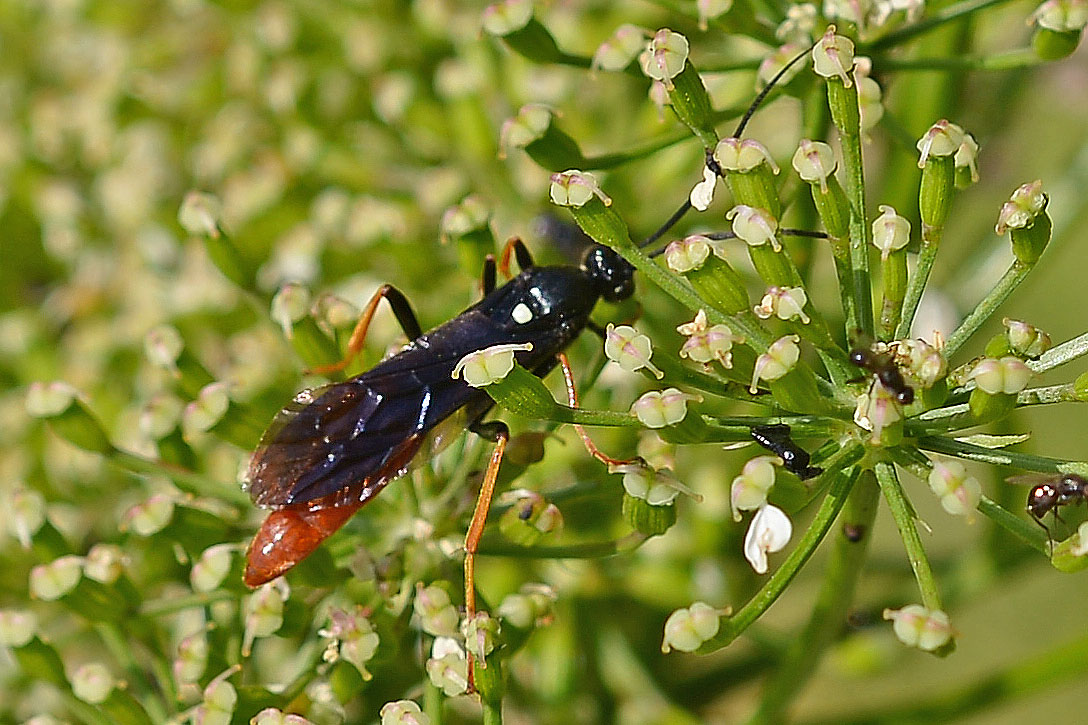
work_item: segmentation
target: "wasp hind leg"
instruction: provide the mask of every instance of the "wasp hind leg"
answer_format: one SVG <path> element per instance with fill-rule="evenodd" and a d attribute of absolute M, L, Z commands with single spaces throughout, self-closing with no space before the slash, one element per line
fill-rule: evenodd
<path fill-rule="evenodd" d="M 500 421 L 490 421 L 486 423 L 477 422 L 469 426 L 470 430 L 480 436 L 496 442 L 483 479 L 472 518 L 466 535 L 464 547 L 464 575 L 466 622 L 470 622 L 476 617 L 475 576 L 475 557 L 489 511 L 500 465 L 510 436 L 508 427 Z M 468 668 L 469 692 L 474 691 L 474 680 L 475 658 L 470 648 L 468 655 Z"/>
<path fill-rule="evenodd" d="M 420 324 L 407 299 L 398 289 L 386 283 L 376 291 L 362 312 L 349 340 L 347 354 L 340 361 L 310 369 L 308 373 L 325 375 L 341 372 L 348 367 L 364 346 L 367 331 L 381 299 L 386 299 L 402 329 L 411 341 L 423 335 Z"/>

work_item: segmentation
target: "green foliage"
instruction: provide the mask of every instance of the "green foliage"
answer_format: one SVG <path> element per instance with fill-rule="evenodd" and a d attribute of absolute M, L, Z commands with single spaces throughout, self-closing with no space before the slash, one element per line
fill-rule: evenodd
<path fill-rule="evenodd" d="M 487 9 L 447 0 L 396 2 L 125 3 L 48 1 L 0 3 L 0 506 L 0 722 L 280 722 L 290 712 L 314 722 L 617 722 L 942 721 L 988 709 L 1062 713 L 1083 699 L 1088 652 L 1080 615 L 1088 534 L 1072 505 L 1044 529 L 1023 512 L 1025 489 L 1003 483 L 1011 473 L 1088 476 L 1084 453 L 1087 338 L 1083 310 L 1085 100 L 1067 89 L 1088 84 L 1074 53 L 1081 28 L 1026 28 L 1030 6 L 968 0 L 886 12 L 883 3 L 804 5 L 688 3 L 507 3 Z M 506 237 L 522 234 L 540 263 L 571 263 L 579 243 L 573 222 L 637 268 L 635 300 L 598 306 L 594 320 L 634 323 L 653 365 L 608 368 L 591 333 L 570 347 L 582 409 L 520 367 L 489 391 L 513 433 L 475 565 L 479 620 L 464 624 L 462 545 L 491 445 L 474 435 L 451 435 L 284 577 L 250 592 L 242 583 L 246 547 L 266 514 L 251 504 L 239 476 L 272 418 L 347 348 L 360 309 L 380 283 L 393 283 L 411 299 L 425 328 L 454 316 L 476 298 L 481 259 Z M 862 63 L 848 81 L 805 56 L 771 91 L 741 136 L 759 140 L 769 156 L 754 171 L 722 161 L 724 138 L 765 81 L 834 22 Z M 782 423 L 823 474 L 755 458 L 750 428 Z M 789 162 L 802 138 L 833 144 L 838 171 L 806 189 Z M 916 238 L 880 263 L 869 226 L 884 203 L 911 220 Z M 383 304 L 346 376 L 367 368 L 404 341 Z M 547 202 L 583 189 L 548 187 L 570 165 L 595 172 L 597 191 L 563 209 Z M 675 271 L 655 247 L 699 233 L 684 254 L 710 260 Z M 645 463 L 608 466 L 586 454 L 574 430 L 583 425 L 608 454 Z M 908 405 L 874 379 L 880 367 L 897 369 L 916 396 Z M 849 358 L 872 337 L 876 362 L 862 371 Z M 644 391 L 669 392 L 648 417 L 635 402 Z M 699 179 L 710 208 L 697 214 L 688 202 Z M 481 696 L 467 694 L 466 639 Z M 667 236 L 641 250 L 636 244 L 671 218 Z M 1052 0 L 1037 17 L 1068 20 Z M 642 481 L 636 495 L 620 483 L 620 472 Z M 956 152 L 980 143 L 978 166 Z M 915 656 L 894 637 L 945 659 Z"/>

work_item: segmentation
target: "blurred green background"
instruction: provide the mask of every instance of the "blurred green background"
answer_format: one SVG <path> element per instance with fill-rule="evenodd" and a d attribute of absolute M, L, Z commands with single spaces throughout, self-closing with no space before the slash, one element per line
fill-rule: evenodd
<path fill-rule="evenodd" d="M 587 154 L 622 151 L 677 130 L 647 101 L 645 78 L 529 63 L 480 31 L 481 4 L 446 2 L 96 2 L 92 0 L 11 0 L 0 4 L 0 494 L 24 485 L 44 493 L 50 518 L 78 555 L 96 543 L 132 541 L 118 531 L 125 510 L 169 483 L 129 475 L 57 438 L 23 409 L 27 385 L 61 379 L 76 387 L 121 448 L 155 457 L 157 447 L 139 422 L 148 401 L 175 388 L 170 374 L 145 359 L 145 337 L 158 325 L 171 324 L 217 379 L 232 384 L 232 396 L 270 415 L 299 388 L 302 365 L 268 314 L 267 300 L 286 281 L 362 304 L 381 282 L 392 282 L 410 297 L 425 328 L 449 318 L 476 296 L 478 273 L 438 238 L 442 212 L 474 193 L 493 211 L 495 237 L 523 234 L 539 259 L 562 260 L 562 253 L 532 231 L 546 205 L 548 174 L 517 149 L 500 155 L 499 128 L 524 102 L 548 103 Z M 538 691 L 511 722 L 683 722 L 638 677 L 648 674 L 709 722 L 736 722 L 749 712 L 760 682 L 735 667 L 759 662 L 757 643 L 781 642 L 804 620 L 819 580 L 819 555 L 749 639 L 711 657 L 655 653 L 666 613 L 699 598 L 725 605 L 720 542 L 730 537 L 726 487 L 749 453 L 702 448 L 682 451 L 677 473 L 707 500 L 681 504 L 679 526 L 634 553 L 599 564 L 533 562 L 532 574 L 560 588 L 557 620 L 512 667 Z M 934 275 L 947 316 L 968 312 L 1008 263 L 1007 242 L 992 233 L 999 206 L 1018 185 L 1041 177 L 1049 194 L 1056 238 L 1035 272 L 1001 310 L 1065 340 L 1088 329 L 1084 281 L 1088 252 L 1088 56 L 1083 49 L 1067 60 L 1033 69 L 962 73 L 878 73 L 894 123 L 875 128 L 867 148 L 870 206 L 890 202 L 906 214 L 916 190 L 915 156 L 901 143 L 944 115 L 973 133 L 981 145 L 981 182 L 959 196 Z M 992 673 L 1084 636 L 1088 578 L 1058 573 L 980 521 L 970 528 L 944 514 L 921 482 L 906 482 L 921 515 L 934 529 L 926 539 L 960 637 L 957 653 L 945 661 L 899 646 L 878 613 L 916 598 L 894 524 L 883 514 L 857 597 L 855 630 L 834 648 L 796 707 L 799 720 L 837 722 L 980 682 Z M 690 36 L 701 65 L 759 58 L 758 44 L 697 28 L 692 3 L 554 2 L 536 10 L 564 49 L 588 55 L 622 23 L 673 28 Z M 691 140 L 600 177 L 634 234 L 644 237 L 688 196 L 703 151 Z M 190 189 L 211 192 L 223 202 L 222 224 L 257 270 L 257 289 L 245 293 L 222 277 L 176 220 L 183 197 Z M 1082 722 L 1088 681 L 1081 672 L 1060 686 L 1019 699 L 995 694 L 997 706 L 964 719 L 971 723 Z M 1041 408 L 1001 425 L 1034 434 L 1026 450 L 1069 459 L 1088 459 L 1088 413 L 1082 405 Z M 1031 3 L 1012 2 L 986 12 L 930 46 L 928 55 L 992 51 L 1025 42 Z M 19 722 L 41 711 L 66 716 L 46 686 L 22 680 L 10 657 L 0 650 L 0 722 Z M 604 476 L 568 432 L 516 485 L 540 488 Z M 750 128 L 786 168 L 798 137 L 800 103 L 787 99 L 767 106 Z M 0 543 L 0 608 L 28 606 L 27 574 L 36 561 L 8 528 Z M 249 451 L 196 433 L 189 441 L 206 476 L 233 487 Z M 672 329 L 690 317 L 656 290 L 642 289 L 643 326 L 664 346 L 679 342 Z M 96 655 L 64 612 L 41 603 L 32 605 L 72 665 Z M 752 71 L 707 76 L 715 104 L 743 107 L 754 94 Z M 524 562 L 484 559 L 481 590 L 496 597 L 525 577 Z M 611 378 L 587 397 L 590 406 L 624 410 L 639 391 L 637 380 Z M 567 511 L 569 527 L 599 541 L 623 527 L 593 520 L 605 508 Z M 1025 491 L 1001 483 L 1011 471 L 977 469 L 991 496 L 1020 511 Z M 367 361 L 375 361 L 398 334 L 390 315 L 380 313 L 368 344 Z M 586 338 L 573 348 L 574 365 L 590 370 L 599 360 L 598 343 Z M 973 355 L 1000 326 L 1000 314 L 966 350 Z M 235 534 L 243 542 L 260 514 L 248 511 Z M 836 296 L 829 285 L 816 305 L 835 315 Z M 602 433 L 602 444 L 618 452 L 634 442 Z M 723 225 L 721 201 L 713 215 L 687 224 Z M 1064 368 L 1042 383 L 1071 379 Z"/>

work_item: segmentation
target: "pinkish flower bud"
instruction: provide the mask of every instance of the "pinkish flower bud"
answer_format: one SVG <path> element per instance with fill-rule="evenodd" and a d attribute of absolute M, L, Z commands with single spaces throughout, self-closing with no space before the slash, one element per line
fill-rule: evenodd
<path fill-rule="evenodd" d="M 689 607 L 676 610 L 666 620 L 662 645 L 662 652 L 667 653 L 674 649 L 685 652 L 692 652 L 698 649 L 703 643 L 712 638 L 718 633 L 720 625 L 720 612 L 704 602 L 695 602 Z"/>
<path fill-rule="evenodd" d="M 677 389 L 671 387 L 663 391 L 651 391 L 644 394 L 632 404 L 631 410 L 646 427 L 653 428 L 659 428 L 676 424 L 682 421 L 687 414 L 686 405 L 687 401 L 699 401 L 702 397 L 684 393 Z"/>
<path fill-rule="evenodd" d="M 885 609 L 883 615 L 885 620 L 892 620 L 895 634 L 904 644 L 927 651 L 937 650 L 951 639 L 953 631 L 947 614 L 942 611 L 925 609 L 922 605 L 914 604 L 898 610 Z"/>
<path fill-rule="evenodd" d="M 614 362 L 627 372 L 635 372 L 644 367 L 650 371 L 656 378 L 660 379 L 664 377 L 664 373 L 654 366 L 650 361 L 652 354 L 652 348 L 650 338 L 628 325 L 616 326 L 609 322 L 606 329 L 604 345 L 604 350 L 606 357 Z"/>

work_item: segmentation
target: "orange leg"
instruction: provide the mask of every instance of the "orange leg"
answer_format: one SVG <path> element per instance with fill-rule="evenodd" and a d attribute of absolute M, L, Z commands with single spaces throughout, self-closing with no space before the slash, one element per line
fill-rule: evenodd
<path fill-rule="evenodd" d="M 575 429 L 590 455 L 604 463 L 611 466 L 629 464 L 639 459 L 617 459 L 604 454 L 594 443 L 583 426 L 574 423 Z M 578 403 L 573 372 L 565 353 L 559 353 L 558 358 L 561 366 L 568 395 L 568 402 L 571 408 L 578 408 Z"/>
<path fill-rule="evenodd" d="M 472 430 L 485 437 L 491 438 L 496 442 L 478 496 L 475 509 L 466 535 L 464 547 L 464 576 L 466 621 L 470 621 L 476 616 L 475 583 L 475 557 L 491 504 L 498 472 L 509 437 L 509 431 L 504 423 L 496 421 L 473 426 Z M 475 658 L 470 650 L 468 656 L 469 693 L 474 691 L 474 680 Z"/>
<path fill-rule="evenodd" d="M 308 373 L 325 375 L 342 372 L 354 359 L 363 348 L 369 326 L 381 299 L 387 299 L 399 323 L 409 339 L 415 339 L 421 336 L 422 332 L 418 321 L 404 295 L 391 285 L 385 284 L 376 291 L 362 312 L 349 340 L 347 353 L 344 358 L 335 363 L 316 367 L 308 371 Z"/>

